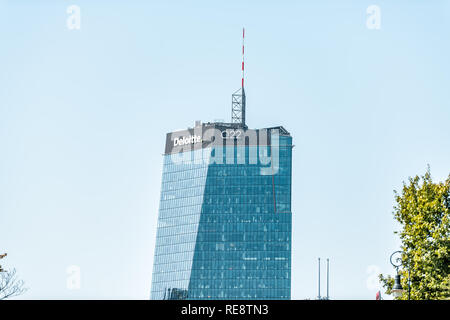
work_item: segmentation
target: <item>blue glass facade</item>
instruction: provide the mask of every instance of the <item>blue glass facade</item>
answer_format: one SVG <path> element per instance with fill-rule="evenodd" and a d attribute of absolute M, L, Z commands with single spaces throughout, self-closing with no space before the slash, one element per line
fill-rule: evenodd
<path fill-rule="evenodd" d="M 151 299 L 291 299 L 291 176 L 292 138 L 288 135 L 280 135 L 276 150 L 269 145 L 241 146 L 216 146 L 183 152 L 183 156 L 165 155 L 164 162 L 151 294 Z M 253 162 L 249 160 L 253 151 L 268 156 L 270 163 L 259 160 Z M 277 161 L 273 160 L 276 151 Z M 217 161 L 219 156 L 223 161 Z"/>

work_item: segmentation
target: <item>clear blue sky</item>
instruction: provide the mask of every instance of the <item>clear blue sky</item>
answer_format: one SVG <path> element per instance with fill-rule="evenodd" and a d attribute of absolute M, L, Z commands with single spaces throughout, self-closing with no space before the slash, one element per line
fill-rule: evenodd
<path fill-rule="evenodd" d="M 94 1 L 10 1 L 0 0 L 0 252 L 9 252 L 2 264 L 15 268 L 30 289 L 22 298 L 149 299 L 165 133 L 193 125 L 195 120 L 230 119 L 231 95 L 240 85 L 241 27 L 246 27 L 246 70 L 247 122 L 251 128 L 282 125 L 294 136 L 293 173 L 293 234 L 292 299 L 314 298 L 317 294 L 317 257 L 331 258 L 330 297 L 341 299 L 374 299 L 377 288 L 370 285 L 374 270 L 393 274 L 388 257 L 400 244 L 393 232 L 397 227 L 392 218 L 393 194 L 409 176 L 425 172 L 428 163 L 436 180 L 443 180 L 450 172 L 450 44 L 450 1 L 444 1 L 207 1 Z M 81 30 L 68 30 L 66 8 L 73 3 L 81 7 Z M 66 289 L 66 267 L 77 264 L 81 269 L 81 289 Z M 366 8 L 373 3 L 381 8 L 381 30 L 368 30 Z"/>

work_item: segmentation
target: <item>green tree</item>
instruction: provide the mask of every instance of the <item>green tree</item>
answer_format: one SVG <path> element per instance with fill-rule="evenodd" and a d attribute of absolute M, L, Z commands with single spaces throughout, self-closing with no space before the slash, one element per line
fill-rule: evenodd
<path fill-rule="evenodd" d="M 403 188 L 401 193 L 394 191 L 395 195 L 394 218 L 401 224 L 401 229 L 393 233 L 399 235 L 402 242 L 402 267 L 398 270 L 401 277 L 401 284 L 404 289 L 403 295 L 397 299 L 403 300 L 408 299 L 408 269 L 410 273 L 411 299 L 421 300 L 444 299 L 450 299 L 450 227 L 449 223 L 450 203 L 450 174 L 445 182 L 433 183 L 429 167 L 424 176 L 409 178 L 408 183 L 403 182 Z M 380 279 L 386 289 L 387 294 L 390 294 L 395 280 L 390 276 L 380 275 Z"/>

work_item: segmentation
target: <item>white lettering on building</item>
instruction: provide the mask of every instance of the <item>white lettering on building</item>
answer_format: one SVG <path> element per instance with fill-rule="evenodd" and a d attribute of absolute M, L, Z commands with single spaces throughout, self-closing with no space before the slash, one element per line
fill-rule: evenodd
<path fill-rule="evenodd" d="M 177 146 L 181 146 L 189 144 L 194 144 L 203 142 L 201 136 L 192 136 L 191 134 L 191 136 L 179 138 L 175 138 L 174 141 L 174 147 Z"/>

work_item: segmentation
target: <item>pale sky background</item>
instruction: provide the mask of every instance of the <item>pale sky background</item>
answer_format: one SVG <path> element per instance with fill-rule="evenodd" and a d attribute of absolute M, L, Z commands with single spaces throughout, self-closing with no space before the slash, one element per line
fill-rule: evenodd
<path fill-rule="evenodd" d="M 292 299 L 317 297 L 317 257 L 331 258 L 330 293 L 332 299 L 374 299 L 378 287 L 371 285 L 376 271 L 394 274 L 388 258 L 401 244 L 393 232 L 397 227 L 392 217 L 393 193 L 410 176 L 424 173 L 429 163 L 435 180 L 444 180 L 450 172 L 450 1 L 364 1 L 188 1 L 64 1 L 0 0 L 0 251 L 9 255 L 2 263 L 5 267 L 15 267 L 29 289 L 22 299 L 149 299 L 165 136 L 167 132 L 192 126 L 195 120 L 230 119 L 231 95 L 240 86 L 241 28 L 246 27 L 246 69 L 247 123 L 252 128 L 283 125 L 294 137 L 293 170 L 293 207 Z M 81 7 L 81 30 L 69 30 L 66 25 L 68 6 L 73 4 Z M 381 12 L 381 30 L 368 30 L 366 8 L 373 4 L 379 5 Z M 68 290 L 66 268 L 72 265 L 81 267 L 81 289 Z"/>

